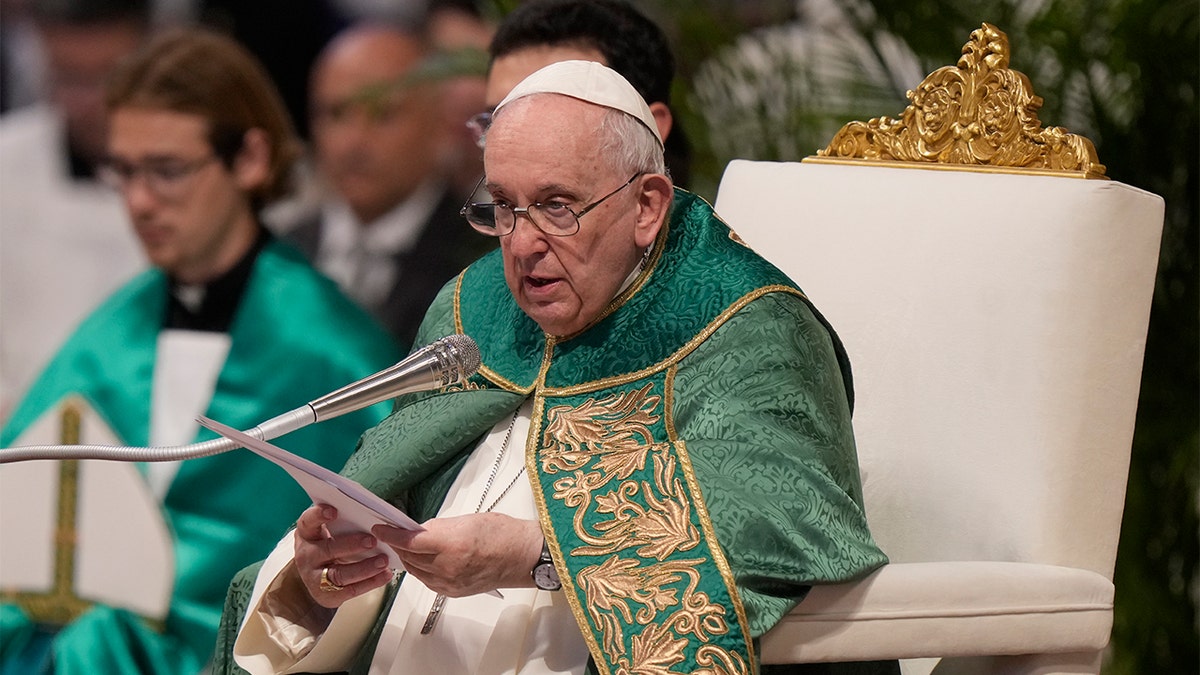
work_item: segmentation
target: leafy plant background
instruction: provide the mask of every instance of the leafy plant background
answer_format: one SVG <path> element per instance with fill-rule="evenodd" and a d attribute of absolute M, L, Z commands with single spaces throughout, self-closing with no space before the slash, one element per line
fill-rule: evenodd
<path fill-rule="evenodd" d="M 936 67 L 955 63 L 971 31 L 987 21 L 1007 33 L 1012 51 L 1011 67 L 1025 73 L 1044 102 L 1039 115 L 1044 126 L 1061 126 L 1092 139 L 1110 177 L 1164 196 L 1166 220 L 1147 345 L 1116 574 L 1115 625 L 1103 672 L 1107 674 L 1196 673 L 1200 658 L 1197 612 L 1200 583 L 1198 501 L 1200 494 L 1200 396 L 1197 282 L 1200 100 L 1200 0 L 723 0 L 647 0 L 637 4 L 667 30 L 676 53 L 679 73 L 672 104 L 694 148 L 691 189 L 712 200 L 723 168 L 730 159 L 798 160 L 820 149 L 845 122 L 887 115 L 897 117 L 907 104 L 905 93 Z M 505 14 L 516 2 L 494 2 L 495 16 Z"/>

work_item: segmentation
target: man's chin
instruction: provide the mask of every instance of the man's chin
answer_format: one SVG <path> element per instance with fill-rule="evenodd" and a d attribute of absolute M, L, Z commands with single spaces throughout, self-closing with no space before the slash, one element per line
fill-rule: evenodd
<path fill-rule="evenodd" d="M 389 203 L 388 199 L 372 190 L 360 188 L 353 184 L 337 186 L 338 193 L 349 207 L 356 213 L 385 213 L 394 206 L 396 202 Z"/>
<path fill-rule="evenodd" d="M 571 329 L 577 322 L 577 312 L 569 309 L 558 302 L 553 301 L 543 302 L 534 302 L 526 300 L 520 304 L 523 311 L 545 332 L 551 335 L 566 335 L 575 331 Z"/>

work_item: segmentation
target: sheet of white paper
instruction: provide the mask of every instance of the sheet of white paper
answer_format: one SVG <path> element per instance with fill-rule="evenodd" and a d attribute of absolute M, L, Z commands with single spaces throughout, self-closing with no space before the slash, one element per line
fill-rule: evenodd
<path fill-rule="evenodd" d="M 370 532 L 371 525 L 385 524 L 408 530 L 424 530 L 421 526 L 397 508 L 356 482 L 311 461 L 204 416 L 196 419 L 203 426 L 236 442 L 251 451 L 275 463 L 289 473 L 306 492 L 314 504 L 329 504 L 337 508 L 338 518 L 326 526 L 333 535 L 358 532 Z M 391 568 L 400 572 L 405 569 L 394 550 L 379 542 L 377 551 L 387 555 Z M 491 590 L 486 594 L 501 598 L 505 597 L 500 590 Z"/>
<path fill-rule="evenodd" d="M 397 508 L 357 483 L 311 461 L 208 418 L 202 416 L 197 419 L 201 425 L 240 444 L 247 449 L 275 463 L 287 471 L 306 492 L 315 504 L 328 504 L 337 508 L 338 518 L 327 526 L 332 535 L 357 532 L 370 532 L 371 525 L 386 524 L 409 530 L 423 530 L 421 526 Z M 387 555 L 392 568 L 398 570 L 404 569 L 392 548 L 380 543 L 377 550 Z"/>

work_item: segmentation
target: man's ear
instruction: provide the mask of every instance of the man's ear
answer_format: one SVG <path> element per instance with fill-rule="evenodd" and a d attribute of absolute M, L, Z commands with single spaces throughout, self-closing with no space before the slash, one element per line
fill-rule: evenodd
<path fill-rule="evenodd" d="M 646 248 L 654 242 L 661 228 L 668 218 L 674 195 L 673 185 L 668 177 L 662 174 L 647 174 L 641 178 L 641 186 L 638 193 L 638 219 L 635 225 L 635 243 L 640 248 Z"/>
<path fill-rule="evenodd" d="M 673 126 L 673 116 L 668 106 L 661 102 L 655 102 L 648 105 L 655 120 L 659 133 L 661 139 L 665 141 L 669 134 Z"/>
<path fill-rule="evenodd" d="M 271 180 L 271 152 L 269 138 L 264 130 L 257 128 L 249 129 L 244 135 L 242 145 L 234 159 L 232 171 L 238 186 L 246 191 L 251 191 L 261 187 Z"/>

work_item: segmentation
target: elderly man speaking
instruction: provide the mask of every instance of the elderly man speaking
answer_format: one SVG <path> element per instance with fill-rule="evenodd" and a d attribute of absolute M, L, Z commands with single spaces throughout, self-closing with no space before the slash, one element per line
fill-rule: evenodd
<path fill-rule="evenodd" d="M 344 472 L 423 522 L 419 532 L 376 525 L 372 532 L 331 538 L 326 527 L 336 512 L 327 504 L 310 507 L 260 570 L 235 644 L 236 661 L 252 673 L 333 671 L 444 674 L 759 672 L 754 641 L 802 599 L 810 585 L 856 578 L 887 562 L 867 530 L 850 421 L 850 374 L 838 339 L 792 281 L 744 245 L 700 198 L 672 187 L 651 113 L 633 88 L 614 71 L 592 62 L 566 61 L 542 68 L 518 85 L 499 106 L 486 140 L 484 184 L 492 201 L 464 205 L 463 214 L 474 229 L 500 239 L 500 251 L 478 260 L 443 290 L 426 315 L 418 343 L 461 332 L 478 342 L 484 364 L 464 386 L 400 398 L 391 417 L 366 433 Z M 395 575 L 376 545 L 394 548 L 407 571 Z"/>

